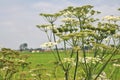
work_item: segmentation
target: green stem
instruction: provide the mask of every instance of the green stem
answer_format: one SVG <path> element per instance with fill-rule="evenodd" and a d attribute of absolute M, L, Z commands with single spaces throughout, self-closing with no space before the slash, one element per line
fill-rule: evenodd
<path fill-rule="evenodd" d="M 46 34 L 49 41 L 51 42 L 50 38 L 47 31 L 46 30 Z"/>
<path fill-rule="evenodd" d="M 119 48 L 120 46 L 118 47 L 113 51 L 111 55 L 107 61 L 100 70 L 98 74 L 95 78 L 94 80 L 98 80 L 97 79 L 102 72 L 106 67 L 109 62 L 115 54 Z"/>
<path fill-rule="evenodd" d="M 9 73 L 9 70 L 7 70 L 5 75 L 4 80 L 7 80 L 7 77 Z"/>
<path fill-rule="evenodd" d="M 65 51 L 64 49 L 65 53 L 64 51 L 65 55 L 67 50 L 66 45 L 66 41 L 64 39 L 64 47 Z"/>
<path fill-rule="evenodd" d="M 58 60 L 59 60 L 62 67 L 65 72 L 65 68 L 62 62 L 58 49 L 57 45 L 55 45 L 55 47 L 57 54 Z M 54 32 L 53 34 L 54 42 L 56 42 L 56 38 Z M 54 26 L 53 22 L 52 24 L 51 22 L 52 28 Z"/>
<path fill-rule="evenodd" d="M 84 61 L 85 68 L 87 76 L 85 77 L 88 78 L 89 76 L 89 71 L 86 60 L 86 54 L 84 46 L 84 38 L 82 36 L 82 48 Z"/>
<path fill-rule="evenodd" d="M 67 70 L 65 70 L 65 80 L 69 80 L 68 75 L 69 77 L 69 71 Z"/>
<path fill-rule="evenodd" d="M 114 48 L 116 45 L 115 40 L 113 36 L 112 37 L 113 42 L 114 44 Z"/>
<path fill-rule="evenodd" d="M 76 80 L 76 77 L 78 65 L 79 58 L 78 51 L 77 52 L 76 59 L 76 63 L 74 75 L 74 79 L 72 80 Z"/>
<path fill-rule="evenodd" d="M 87 76 L 87 78 L 89 73 L 86 61 L 86 54 L 84 46 L 85 42 L 84 44 L 84 35 L 82 35 L 82 48 L 84 60 L 85 63 L 84 63 Z M 83 31 L 82 25 L 83 27 L 85 20 L 85 17 L 82 24 L 82 22 L 79 16 L 79 18 L 78 18 L 80 25 L 79 23 L 80 27 L 79 25 L 81 31 Z"/>
<path fill-rule="evenodd" d="M 112 78 L 116 68 L 114 66 L 112 71 L 111 71 L 109 79 L 111 79 Z"/>

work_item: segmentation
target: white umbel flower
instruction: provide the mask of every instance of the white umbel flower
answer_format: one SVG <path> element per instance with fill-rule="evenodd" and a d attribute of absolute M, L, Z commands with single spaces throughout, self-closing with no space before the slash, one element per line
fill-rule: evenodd
<path fill-rule="evenodd" d="M 76 20 L 73 18 L 64 18 L 63 17 L 62 22 L 71 22 Z"/>
<path fill-rule="evenodd" d="M 79 57 L 79 62 L 84 63 L 85 63 L 85 60 L 87 64 L 91 63 L 96 64 L 98 62 L 100 62 L 101 64 L 101 59 L 99 57 L 93 58 L 95 57 L 86 57 L 85 59 L 81 57 Z"/>
<path fill-rule="evenodd" d="M 106 16 L 102 19 L 108 20 L 119 21 L 120 21 L 120 16 Z"/>
<path fill-rule="evenodd" d="M 120 64 L 113 64 L 113 66 L 118 67 L 120 67 Z"/>
<path fill-rule="evenodd" d="M 65 63 L 74 64 L 74 60 L 76 59 L 73 58 L 64 58 L 62 62 Z"/>
<path fill-rule="evenodd" d="M 45 48 L 48 47 L 52 47 L 58 44 L 55 42 L 47 42 L 43 44 L 40 46 Z"/>

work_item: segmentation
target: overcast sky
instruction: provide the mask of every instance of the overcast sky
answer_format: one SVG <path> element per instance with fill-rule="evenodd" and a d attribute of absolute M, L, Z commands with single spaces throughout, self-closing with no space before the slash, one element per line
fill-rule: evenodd
<path fill-rule="evenodd" d="M 41 24 L 44 23 L 44 19 L 39 16 L 39 13 L 47 13 L 56 12 L 65 8 L 69 6 L 80 6 L 88 4 L 93 5 L 95 10 L 98 10 L 102 12 L 103 13 L 98 16 L 100 17 L 108 15 L 115 15 L 120 16 L 120 12 L 116 10 L 119 8 L 120 8 L 120 0 L 0 0 L 0 47 L 5 47 L 15 49 L 19 49 L 19 45 L 23 43 L 28 43 L 28 47 L 31 48 L 39 48 L 42 43 L 46 41 L 46 39 L 44 33 L 39 30 L 36 26 L 37 24 Z"/>

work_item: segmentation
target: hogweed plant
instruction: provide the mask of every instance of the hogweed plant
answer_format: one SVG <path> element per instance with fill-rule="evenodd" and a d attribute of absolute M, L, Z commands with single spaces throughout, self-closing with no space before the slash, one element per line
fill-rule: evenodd
<path fill-rule="evenodd" d="M 23 56 L 22 57 L 18 51 L 10 50 L 12 49 L 2 48 L 0 51 L 0 80 L 12 80 L 21 78 L 21 80 L 24 78 L 24 79 L 26 78 L 24 77 L 25 75 L 24 73 L 24 76 L 19 75 L 24 71 L 24 70 L 28 68 L 30 63 L 25 61 L 27 60 L 26 59 L 29 57 L 27 55 Z"/>
<path fill-rule="evenodd" d="M 118 27 L 117 21 L 119 21 L 120 19 L 120 17 L 108 16 L 107 16 L 103 19 L 108 21 L 100 22 L 99 19 L 95 19 L 93 16 L 97 14 L 101 14 L 99 13 L 101 12 L 93 10 L 93 6 L 89 5 L 84 5 L 86 6 L 77 7 L 73 7 L 71 6 L 57 13 L 53 14 L 43 14 L 45 13 L 39 14 L 45 18 L 49 24 L 37 25 L 38 29 L 39 28 L 47 34 L 48 39 L 49 43 L 45 43 L 41 46 L 49 48 L 53 53 L 55 55 L 56 61 L 58 64 L 57 65 L 61 66 L 61 70 L 64 72 L 64 76 L 65 80 L 110 80 L 105 70 L 106 67 L 111 60 L 113 56 L 117 54 L 119 51 L 120 43 L 117 44 L 119 45 L 116 45 L 115 40 L 118 36 L 115 38 L 114 36 L 119 32 Z M 62 46 L 64 49 L 64 57 L 60 55 L 60 51 L 58 48 L 58 44 L 60 43 L 64 46 Z M 60 24 L 56 26 L 54 22 L 58 20 L 57 19 L 61 20 L 61 22 Z M 112 46 L 110 45 L 111 41 L 112 38 L 114 45 Z M 69 47 L 72 49 L 68 50 L 67 51 L 67 47 Z M 57 40 L 58 38 L 58 42 Z"/>
<path fill-rule="evenodd" d="M 46 80 L 50 80 L 50 75 L 48 71 L 47 72 L 45 66 L 40 64 L 36 65 L 36 67 L 31 66 L 32 63 L 27 61 L 27 60 L 29 57 L 29 55 L 24 54 L 20 54 L 20 52 L 18 51 L 13 50 L 6 48 L 1 48 L 0 53 L 0 80 L 44 80 L 42 79 Z"/>

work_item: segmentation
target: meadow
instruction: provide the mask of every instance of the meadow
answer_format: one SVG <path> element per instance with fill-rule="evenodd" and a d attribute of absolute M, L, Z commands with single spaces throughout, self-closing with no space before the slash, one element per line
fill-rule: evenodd
<path fill-rule="evenodd" d="M 106 16 L 101 19 L 103 20 L 94 17 L 94 16 L 99 14 L 102 12 L 93 9 L 94 6 L 88 5 L 78 7 L 70 6 L 64 9 L 53 14 L 49 13 L 40 13 L 40 16 L 43 17 L 48 24 L 40 24 L 35 26 L 45 33 L 48 40 L 48 41 L 42 44 L 41 47 L 51 49 L 49 50 L 54 50 L 56 51 L 52 53 L 56 56 L 50 56 L 50 53 L 41 54 L 42 58 L 40 58 L 41 63 L 46 67 L 54 79 L 67 80 L 118 80 L 120 79 L 119 75 L 120 71 L 120 59 L 118 54 L 120 53 L 119 48 L 120 50 L 120 36 L 119 34 L 120 30 L 119 25 L 120 17 L 118 16 Z M 63 50 L 65 52 L 61 53 L 60 52 L 58 48 L 58 44 L 62 44 Z M 67 51 L 67 46 L 71 47 L 71 51 Z M 43 62 L 43 61 L 43 55 L 46 60 L 45 61 L 47 62 Z M 57 20 L 61 24 L 56 24 Z M 85 50 L 90 50 L 90 52 L 89 52 Z M 52 70 L 52 75 L 51 73 Z"/>
<path fill-rule="evenodd" d="M 56 13 L 52 14 L 40 13 L 40 17 L 41 16 L 50 24 L 44 24 L 36 25 L 41 31 L 45 32 L 47 39 L 48 37 L 48 42 L 45 42 L 40 46 L 49 51 L 45 51 L 37 53 L 24 52 L 17 52 L 14 50 L 3 48 L 1 49 L 0 54 L 0 79 L 3 80 L 119 80 L 120 78 L 119 73 L 120 75 L 120 38 L 119 31 L 120 31 L 118 22 L 120 18 L 119 16 L 105 16 L 102 21 L 96 18 L 92 18 L 97 14 L 98 14 L 102 13 L 93 9 L 93 6 L 89 5 L 84 5 L 86 6 L 76 7 L 71 6 Z M 56 24 L 55 26 L 55 21 L 59 18 L 60 20 L 62 16 L 63 19 L 60 22 L 64 23 L 62 24 Z M 61 44 L 63 51 L 59 50 L 58 45 L 59 44 Z M 26 47 L 25 45 L 23 50 L 23 51 L 27 48 Z M 67 48 L 70 47 L 70 49 Z"/>
<path fill-rule="evenodd" d="M 64 80 L 63 76 L 64 78 L 64 72 L 60 69 L 62 68 L 58 66 L 56 69 L 56 74 L 55 74 L 54 75 L 55 67 L 56 65 L 54 63 L 56 60 L 52 52 L 41 52 L 37 53 L 36 51 L 36 53 L 24 52 L 23 51 L 22 55 L 29 55 L 29 57 L 27 61 L 30 62 L 31 62 L 31 66 L 35 68 L 37 64 L 38 65 L 42 65 L 45 69 L 47 69 L 50 75 L 50 80 L 51 80 L 55 79 L 55 75 L 56 75 L 56 79 L 57 80 Z M 105 69 L 105 71 L 107 74 L 107 76 L 110 76 L 112 73 L 111 79 L 109 80 L 119 80 L 120 78 L 119 73 L 120 75 L 120 67 L 116 68 L 112 66 L 114 65 L 112 64 L 115 60 L 119 60 L 120 62 L 120 54 L 116 55 L 115 55 L 111 61 L 109 63 Z M 60 55 L 63 56 L 65 55 L 62 51 Z M 88 55 L 88 56 L 92 56 L 94 54 L 91 53 L 89 54 Z M 71 74 L 72 76 L 72 72 L 71 70 Z M 112 78 L 113 77 L 115 78 Z"/>
<path fill-rule="evenodd" d="M 52 51 L 46 52 L 37 52 L 33 53 L 29 52 L 20 52 L 9 49 L 3 48 L 0 52 L 0 80 L 64 80 L 64 73 L 65 73 L 62 69 L 60 64 L 55 57 L 56 53 L 54 55 Z M 120 62 L 120 54 L 117 54 L 112 57 L 114 58 L 112 58 L 104 69 L 104 73 L 101 74 L 108 77 L 106 78 L 110 78 L 104 80 L 119 80 L 120 78 L 119 73 L 120 75 L 120 67 L 119 65 L 115 65 L 113 66 L 114 63 L 119 64 Z M 74 60 L 72 61 L 66 58 L 69 54 L 65 54 L 63 50 L 60 54 L 62 60 L 65 67 L 70 65 L 71 63 L 71 69 L 69 71 L 69 80 L 73 80 L 72 78 L 74 75 L 75 65 L 73 63 Z M 97 65 L 95 66 L 98 66 L 92 69 L 90 66 L 91 71 L 92 70 L 99 71 L 101 69 L 101 65 L 102 67 L 108 59 L 110 55 L 111 54 L 108 54 L 105 59 L 101 59 L 104 61 L 98 61 L 101 62 L 100 64 L 96 63 Z M 83 63 L 79 62 L 77 72 L 76 79 L 74 80 L 81 80 L 81 76 L 79 75 L 83 74 L 81 72 L 85 73 L 84 72 L 81 67 Z M 93 56 L 93 54 L 94 53 L 90 52 L 86 55 L 89 57 Z M 90 62 L 86 64 L 88 65 L 92 65 L 93 68 L 94 64 L 91 62 Z M 79 55 L 79 59 L 81 55 L 82 56 L 83 56 L 80 50 Z M 75 58 L 76 53 L 74 53 L 72 58 L 71 59 Z M 67 62 L 64 62 L 64 60 L 67 60 Z M 102 80 L 98 78 L 97 80 Z M 66 51 L 69 52 L 69 51 L 70 50 Z"/>

